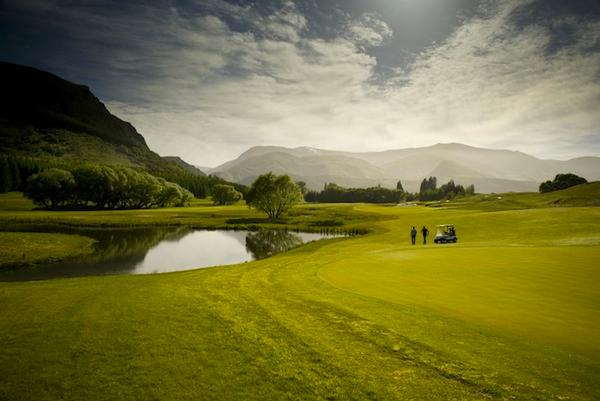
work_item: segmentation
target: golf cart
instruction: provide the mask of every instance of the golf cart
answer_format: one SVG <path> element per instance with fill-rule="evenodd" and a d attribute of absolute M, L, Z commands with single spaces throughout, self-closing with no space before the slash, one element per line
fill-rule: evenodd
<path fill-rule="evenodd" d="M 455 230 L 454 225 L 450 224 L 446 224 L 442 225 L 438 225 L 436 235 L 434 239 L 434 243 L 438 244 L 449 243 L 456 243 L 457 239 Z"/>

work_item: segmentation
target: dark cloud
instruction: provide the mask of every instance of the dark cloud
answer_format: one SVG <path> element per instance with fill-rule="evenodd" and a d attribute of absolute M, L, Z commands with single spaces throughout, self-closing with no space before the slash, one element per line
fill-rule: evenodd
<path fill-rule="evenodd" d="M 534 0 L 515 8 L 511 14 L 511 20 L 519 30 L 541 27 L 547 30 L 549 39 L 546 49 L 547 55 L 551 56 L 562 49 L 574 46 L 582 39 L 579 35 L 579 25 L 600 20 L 600 2 L 593 0 Z M 600 41 L 596 40 L 595 43 L 591 43 L 580 50 L 587 51 L 600 51 Z"/>
<path fill-rule="evenodd" d="M 363 0 L 232 1 L 218 0 L 154 1 L 81 1 L 77 2 L 5 0 L 0 7 L 0 53 L 5 60 L 35 66 L 89 86 L 120 116 L 133 122 L 161 154 L 175 153 L 200 164 L 216 164 L 256 144 L 307 145 L 356 150 L 425 145 L 434 142 L 460 141 L 478 145 L 516 148 L 542 156 L 566 157 L 586 153 L 600 154 L 599 119 L 600 98 L 599 65 L 600 22 L 597 2 L 512 0 L 483 1 L 467 0 Z"/>

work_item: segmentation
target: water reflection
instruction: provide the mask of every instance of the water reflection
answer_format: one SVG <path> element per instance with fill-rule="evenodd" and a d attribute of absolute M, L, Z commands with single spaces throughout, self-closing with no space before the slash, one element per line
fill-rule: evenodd
<path fill-rule="evenodd" d="M 205 267 L 238 263 L 265 258 L 311 241 L 329 236 L 312 233 L 292 233 L 283 231 L 263 230 L 255 232 L 218 230 L 211 231 L 191 229 L 187 227 L 160 227 L 129 229 L 96 229 L 58 228 L 54 226 L 25 226 L 23 227 L 4 227 L 5 230 L 18 231 L 56 232 L 88 236 L 97 240 L 92 254 L 58 263 L 25 266 L 0 271 L 0 281 L 14 281 L 35 280 L 79 276 L 111 274 L 141 274 L 170 272 Z"/>
<path fill-rule="evenodd" d="M 298 246 L 304 242 L 301 236 L 297 234 L 285 231 L 265 230 L 260 230 L 260 231 L 248 233 L 245 239 L 246 250 L 252 254 L 257 259 L 262 259 L 288 250 Z"/>
<path fill-rule="evenodd" d="M 135 265 L 132 274 L 159 273 L 193 269 L 194 268 L 238 263 L 253 260 L 242 244 L 246 235 L 245 231 L 203 231 L 197 230 L 189 233 L 177 241 L 164 241 L 149 250 L 142 261 Z"/>

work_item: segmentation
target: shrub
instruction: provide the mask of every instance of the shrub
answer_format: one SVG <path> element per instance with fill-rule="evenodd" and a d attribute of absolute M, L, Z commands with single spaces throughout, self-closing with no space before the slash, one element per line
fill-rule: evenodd
<path fill-rule="evenodd" d="M 238 191 L 231 185 L 218 184 L 213 187 L 212 192 L 212 198 L 214 204 L 223 205 L 230 205 L 235 203 L 239 201 L 243 198 L 242 194 Z"/>

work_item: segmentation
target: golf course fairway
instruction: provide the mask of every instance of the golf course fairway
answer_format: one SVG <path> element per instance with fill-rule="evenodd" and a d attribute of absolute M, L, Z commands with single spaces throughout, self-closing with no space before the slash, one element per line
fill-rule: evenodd
<path fill-rule="evenodd" d="M 540 400 L 599 400 L 600 392 L 600 207 L 594 206 L 600 196 L 600 184 L 590 184 L 547 195 L 530 194 L 477 197 L 427 206 L 303 205 L 296 208 L 298 217 L 310 212 L 328 214 L 324 221 L 346 217 L 370 232 L 365 235 L 314 242 L 261 261 L 167 274 L 104 276 L 0 284 L 0 400 Z M 14 209 L 0 214 L 0 220 L 15 222 L 57 217 L 63 222 L 98 224 L 103 217 L 115 224 L 133 221 L 159 224 L 165 220 L 207 226 L 212 218 L 221 226 L 224 214 L 238 213 L 245 219 L 262 217 L 242 206 L 216 208 L 203 204 L 191 208 L 120 212 L 40 212 Z M 432 245 L 436 224 L 455 224 L 459 243 L 446 245 Z M 428 245 L 410 245 L 409 229 L 426 225 L 432 231 Z"/>

